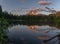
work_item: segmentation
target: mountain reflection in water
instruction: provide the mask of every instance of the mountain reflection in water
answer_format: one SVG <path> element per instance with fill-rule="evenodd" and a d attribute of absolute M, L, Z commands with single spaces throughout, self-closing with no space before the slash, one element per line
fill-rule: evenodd
<path fill-rule="evenodd" d="M 37 29 L 39 27 L 36 25 L 29 25 L 28 28 L 31 29 Z"/>
<path fill-rule="evenodd" d="M 57 32 L 60 31 L 60 30 L 59 30 L 55 27 L 51 27 L 47 25 L 41 25 L 43 26 L 35 25 L 16 25 L 8 27 L 7 34 L 8 38 L 12 41 L 13 41 L 13 44 L 43 44 L 43 40 L 47 40 L 56 35 L 57 35 Z M 59 41 L 57 37 L 47 43 L 48 44 L 59 44 Z"/>

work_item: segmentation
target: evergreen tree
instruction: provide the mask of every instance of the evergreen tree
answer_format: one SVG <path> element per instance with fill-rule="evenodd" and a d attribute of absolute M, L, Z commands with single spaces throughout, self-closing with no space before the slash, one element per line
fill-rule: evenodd
<path fill-rule="evenodd" d="M 0 4 L 0 17 L 2 17 L 2 8 Z"/>

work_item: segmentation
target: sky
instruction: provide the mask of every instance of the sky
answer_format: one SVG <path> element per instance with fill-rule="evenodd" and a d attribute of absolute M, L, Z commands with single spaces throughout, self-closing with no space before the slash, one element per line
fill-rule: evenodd
<path fill-rule="evenodd" d="M 14 14 L 18 14 L 18 15 L 25 14 L 27 13 L 27 11 L 31 10 L 31 9 L 33 9 L 33 8 L 44 8 L 46 6 L 50 8 L 53 8 L 54 10 L 56 10 L 56 11 L 60 11 L 60 6 L 59 6 L 60 5 L 60 0 L 0 0 L 0 4 L 2 6 L 3 11 L 8 11 L 8 12 L 14 13 Z M 48 3 L 47 2 L 45 3 L 40 1 L 48 1 Z M 51 3 L 49 3 L 50 1 Z M 43 13 L 45 13 L 44 11 Z M 44 4 L 43 3 L 44 3 Z M 45 4 L 45 5 L 44 5 Z"/>

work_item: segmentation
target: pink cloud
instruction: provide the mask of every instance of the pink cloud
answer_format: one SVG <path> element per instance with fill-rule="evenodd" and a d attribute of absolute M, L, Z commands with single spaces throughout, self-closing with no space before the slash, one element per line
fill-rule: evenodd
<path fill-rule="evenodd" d="M 45 5 L 49 5 L 53 3 L 46 1 L 45 1 L 39 1 L 38 4 Z"/>

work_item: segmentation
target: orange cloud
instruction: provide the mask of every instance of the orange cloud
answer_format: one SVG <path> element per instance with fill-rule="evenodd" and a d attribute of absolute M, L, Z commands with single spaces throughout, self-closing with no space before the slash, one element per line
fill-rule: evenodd
<path fill-rule="evenodd" d="M 39 8 L 32 8 L 31 10 L 27 11 L 27 14 L 32 15 L 37 15 L 38 13 L 39 12 L 44 11 L 48 12 L 46 10 Z"/>
<path fill-rule="evenodd" d="M 52 9 L 48 8 L 50 7 L 47 7 L 43 8 L 32 8 L 32 9 L 27 11 L 27 14 L 30 15 L 36 15 L 40 12 L 45 11 L 43 12 L 48 12 L 55 13 L 56 11 Z"/>
<path fill-rule="evenodd" d="M 49 5 L 53 3 L 46 1 L 41 1 L 37 3 L 43 5 Z"/>
<path fill-rule="evenodd" d="M 31 15 L 35 15 L 39 12 L 37 11 L 41 8 L 32 8 L 31 10 L 27 11 L 27 14 Z"/>
<path fill-rule="evenodd" d="M 27 14 L 32 15 L 36 15 L 37 13 L 37 11 L 31 10 L 27 12 Z"/>

